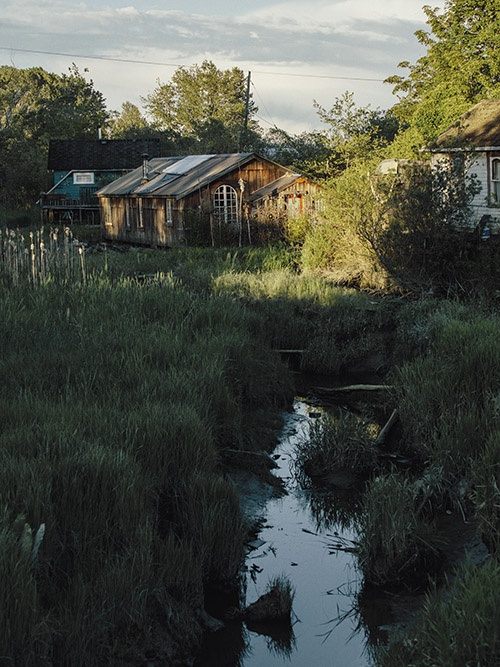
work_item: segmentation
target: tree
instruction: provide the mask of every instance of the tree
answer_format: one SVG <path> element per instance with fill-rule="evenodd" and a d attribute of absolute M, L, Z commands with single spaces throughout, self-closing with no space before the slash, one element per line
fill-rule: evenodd
<path fill-rule="evenodd" d="M 263 146 L 260 151 L 270 158 L 298 172 L 315 179 L 325 178 L 328 174 L 327 164 L 329 153 L 325 140 L 324 134 L 318 131 L 306 132 L 297 135 L 293 135 L 276 127 L 267 131 L 263 137 Z"/>
<path fill-rule="evenodd" d="M 417 130 L 421 138 L 421 145 L 435 137 L 472 105 L 484 98 L 500 95 L 500 11 L 498 0 L 446 0 L 443 13 L 428 6 L 423 7 L 431 31 L 417 31 L 416 38 L 427 50 L 426 54 L 413 65 L 406 61 L 398 66 L 409 71 L 406 77 L 396 75 L 388 78 L 386 82 L 394 84 L 394 92 L 400 100 L 392 109 L 400 122 Z"/>
<path fill-rule="evenodd" d="M 329 154 L 328 160 L 330 175 L 336 176 L 352 165 L 353 161 L 368 158 L 392 141 L 398 128 L 398 122 L 391 113 L 378 109 L 374 110 L 369 107 L 357 107 L 354 101 L 354 96 L 352 92 L 347 91 L 340 97 L 336 98 L 329 111 L 324 108 L 315 101 L 314 105 L 321 120 L 328 128 L 324 133 L 324 141 Z"/>
<path fill-rule="evenodd" d="M 138 107 L 129 101 L 125 101 L 121 107 L 121 113 L 115 113 L 109 124 L 109 136 L 113 139 L 138 139 L 146 136 L 150 137 L 154 132 L 147 121 L 142 115 Z"/>
<path fill-rule="evenodd" d="M 194 65 L 189 68 L 179 67 L 168 84 L 159 83 L 154 91 L 143 100 L 145 107 L 151 118 L 153 126 L 180 139 L 189 139 L 194 152 L 231 152 L 248 148 L 256 138 L 256 125 L 252 119 L 257 110 L 250 93 L 247 98 L 247 79 L 242 71 L 236 67 L 226 70 L 220 70 L 210 61 L 205 61 L 200 65 Z"/>
<path fill-rule="evenodd" d="M 49 140 L 53 138 L 78 139 L 97 137 L 98 128 L 105 127 L 109 117 L 102 94 L 94 89 L 93 81 L 88 82 L 73 64 L 68 74 L 58 75 L 50 73 L 38 67 L 23 70 L 8 66 L 0 66 L 0 203 L 3 208 L 32 206 L 39 194 L 46 186 L 47 153 Z"/>
<path fill-rule="evenodd" d="M 478 240 L 466 235 L 463 231 L 469 228 L 472 214 L 471 203 L 481 189 L 480 183 L 475 175 L 467 176 L 466 161 L 457 158 L 448 165 L 436 165 L 431 168 L 429 164 L 412 162 L 398 174 L 380 178 L 379 182 L 372 181 L 373 204 L 371 214 L 358 221 L 358 232 L 371 246 L 381 264 L 399 288 L 410 291 L 433 290 L 446 290 L 467 280 L 471 267 L 472 253 L 478 244 Z"/>

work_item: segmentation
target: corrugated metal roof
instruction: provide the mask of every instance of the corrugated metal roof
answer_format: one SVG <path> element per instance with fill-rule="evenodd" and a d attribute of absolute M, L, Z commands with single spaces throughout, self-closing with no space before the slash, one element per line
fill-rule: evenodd
<path fill-rule="evenodd" d="M 287 174 L 264 186 L 253 192 L 249 199 L 252 203 L 267 196 L 272 195 L 273 193 L 282 191 L 294 183 L 298 178 L 302 178 L 300 174 L 292 173 L 294 174 Z"/>
<path fill-rule="evenodd" d="M 232 170 L 256 157 L 254 153 L 236 153 L 234 154 L 223 154 L 184 156 L 151 159 L 147 162 L 148 180 L 143 183 L 143 169 L 142 165 L 129 174 L 118 179 L 100 190 L 97 194 L 104 195 L 150 194 L 181 199 L 197 189 L 205 186 L 215 179 L 221 177 Z"/>
<path fill-rule="evenodd" d="M 435 145 L 430 148 L 449 149 L 460 147 L 483 148 L 500 146 L 500 99 L 487 99 L 481 101 L 464 114 L 446 130 L 438 136 Z"/>

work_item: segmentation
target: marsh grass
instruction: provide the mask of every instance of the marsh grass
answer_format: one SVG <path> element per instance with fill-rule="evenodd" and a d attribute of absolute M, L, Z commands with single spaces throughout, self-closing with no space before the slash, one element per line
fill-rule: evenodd
<path fill-rule="evenodd" d="M 358 518 L 357 535 L 357 554 L 360 567 L 367 583 L 378 585 L 400 584 L 404 581 L 408 585 L 422 585 L 427 577 L 439 563 L 439 537 L 432 521 L 423 511 L 424 505 L 419 487 L 414 485 L 411 480 L 400 474 L 386 474 L 376 478 L 370 482 L 362 498 L 362 509 Z"/>
<path fill-rule="evenodd" d="M 214 278 L 213 287 L 216 294 L 223 295 L 249 303 L 265 320 L 267 334 L 275 348 L 303 350 L 300 369 L 306 371 L 337 374 L 347 369 L 352 363 L 381 350 L 381 340 L 376 334 L 384 324 L 385 315 L 380 303 L 373 297 L 351 289 L 344 288 L 314 274 L 300 274 L 282 269 L 258 273 L 232 271 L 223 273 Z"/>
<path fill-rule="evenodd" d="M 489 435 L 483 451 L 474 462 L 472 470 L 474 495 L 474 502 L 481 533 L 483 538 L 498 559 L 500 552 L 500 432 L 496 430 Z"/>
<path fill-rule="evenodd" d="M 440 590 L 434 587 L 427 595 L 419 621 L 406 633 L 393 635 L 387 648 L 381 650 L 377 663 L 382 667 L 395 667 L 401 665 L 413 665 L 417 667 L 433 667 L 437 665 L 445 667 L 465 665 L 497 666 L 500 660 L 500 607 L 498 603 L 498 591 L 500 587 L 500 567 L 497 561 L 491 559 L 482 566 L 478 566 L 471 563 L 459 572 L 448 590 Z"/>
<path fill-rule="evenodd" d="M 85 250 L 83 245 L 75 239 L 70 228 L 59 229 L 55 227 L 46 232 L 43 227 L 35 231 L 22 231 L 10 229 L 0 229 L 0 276 L 8 283 L 18 285 L 26 281 L 35 287 L 49 281 L 64 282 L 77 279 L 86 280 Z"/>
<path fill-rule="evenodd" d="M 379 467 L 378 460 L 378 451 L 375 444 L 376 434 L 375 425 L 350 412 L 340 411 L 336 414 L 323 413 L 321 418 L 311 421 L 307 436 L 295 447 L 294 466 L 298 477 L 304 482 L 309 477 L 321 477 L 337 471 L 347 471 L 362 478 L 376 473 Z"/>
<path fill-rule="evenodd" d="M 220 474 L 221 449 L 263 445 L 260 412 L 264 403 L 272 407 L 285 404 L 290 379 L 277 354 L 271 351 L 258 315 L 248 312 L 242 304 L 193 293 L 167 272 L 146 283 L 87 270 L 85 276 L 62 283 L 52 275 L 34 285 L 30 277 L 2 281 L 0 297 L 0 335 L 5 344 L 0 366 L 0 506 L 6 509 L 1 526 L 0 572 L 10 586 L 2 587 L 1 611 L 10 617 L 0 632 L 0 655 L 21 664 L 52 664 L 91 665 L 110 664 L 133 643 L 155 643 L 154 623 L 170 633 L 172 643 L 184 636 L 194 651 L 200 633 L 194 617 L 202 602 L 202 590 L 207 581 L 232 582 L 240 567 L 245 528 L 234 486 Z M 21 514 L 34 532 L 42 522 L 47 528 L 35 566 L 30 569 L 20 557 L 14 523 Z"/>
<path fill-rule="evenodd" d="M 398 402 L 407 445 L 421 460 L 442 468 L 451 490 L 461 480 L 471 483 L 471 465 L 481 455 L 488 436 L 498 423 L 496 396 L 500 380 L 500 347 L 497 333 L 500 322 L 496 314 L 486 315 L 461 308 L 461 319 L 448 307 L 444 307 L 430 318 L 427 329 L 428 351 L 425 357 L 416 359 L 402 366 L 395 377 L 398 391 Z"/>

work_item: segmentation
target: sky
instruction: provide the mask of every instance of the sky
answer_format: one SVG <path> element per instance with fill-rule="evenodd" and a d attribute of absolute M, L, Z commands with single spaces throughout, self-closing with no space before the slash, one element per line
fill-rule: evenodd
<path fill-rule="evenodd" d="M 423 10 L 424 0 L 255 0 L 243 3 L 236 0 L 145 0 L 2 0 L 0 8 L 0 64 L 24 68 L 39 66 L 57 74 L 67 73 L 72 64 L 104 95 L 108 109 L 119 111 L 123 102 L 128 101 L 143 109 L 143 98 L 154 91 L 159 83 L 166 83 L 179 66 L 189 67 L 209 59 L 220 69 L 238 67 L 250 76 L 252 96 L 259 109 L 257 119 L 263 128 L 277 127 L 298 134 L 323 127 L 313 102 L 328 110 L 345 91 L 353 92 L 356 105 L 387 109 L 397 103 L 391 85 L 382 83 L 388 76 L 406 73 L 397 66 L 402 61 L 416 62 L 425 52 L 415 36 L 417 30 L 428 28 Z M 431 4 L 442 11 L 446 0 L 435 0 Z"/>

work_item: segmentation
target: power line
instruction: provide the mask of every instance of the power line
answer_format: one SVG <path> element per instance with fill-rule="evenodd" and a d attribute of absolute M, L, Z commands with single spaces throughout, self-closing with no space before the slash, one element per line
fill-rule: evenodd
<path fill-rule="evenodd" d="M 151 65 L 169 67 L 180 67 L 185 65 L 163 62 L 109 57 L 107 56 L 97 56 L 50 51 L 35 50 L 0 46 L 0 50 L 36 54 L 98 60 L 104 61 L 133 64 Z M 312 78 L 336 80 L 355 81 L 374 82 L 383 83 L 385 79 L 362 77 L 357 77 L 328 75 L 308 74 L 292 72 L 283 72 L 259 71 L 251 70 L 256 74 L 276 76 L 289 76 L 305 78 Z"/>

